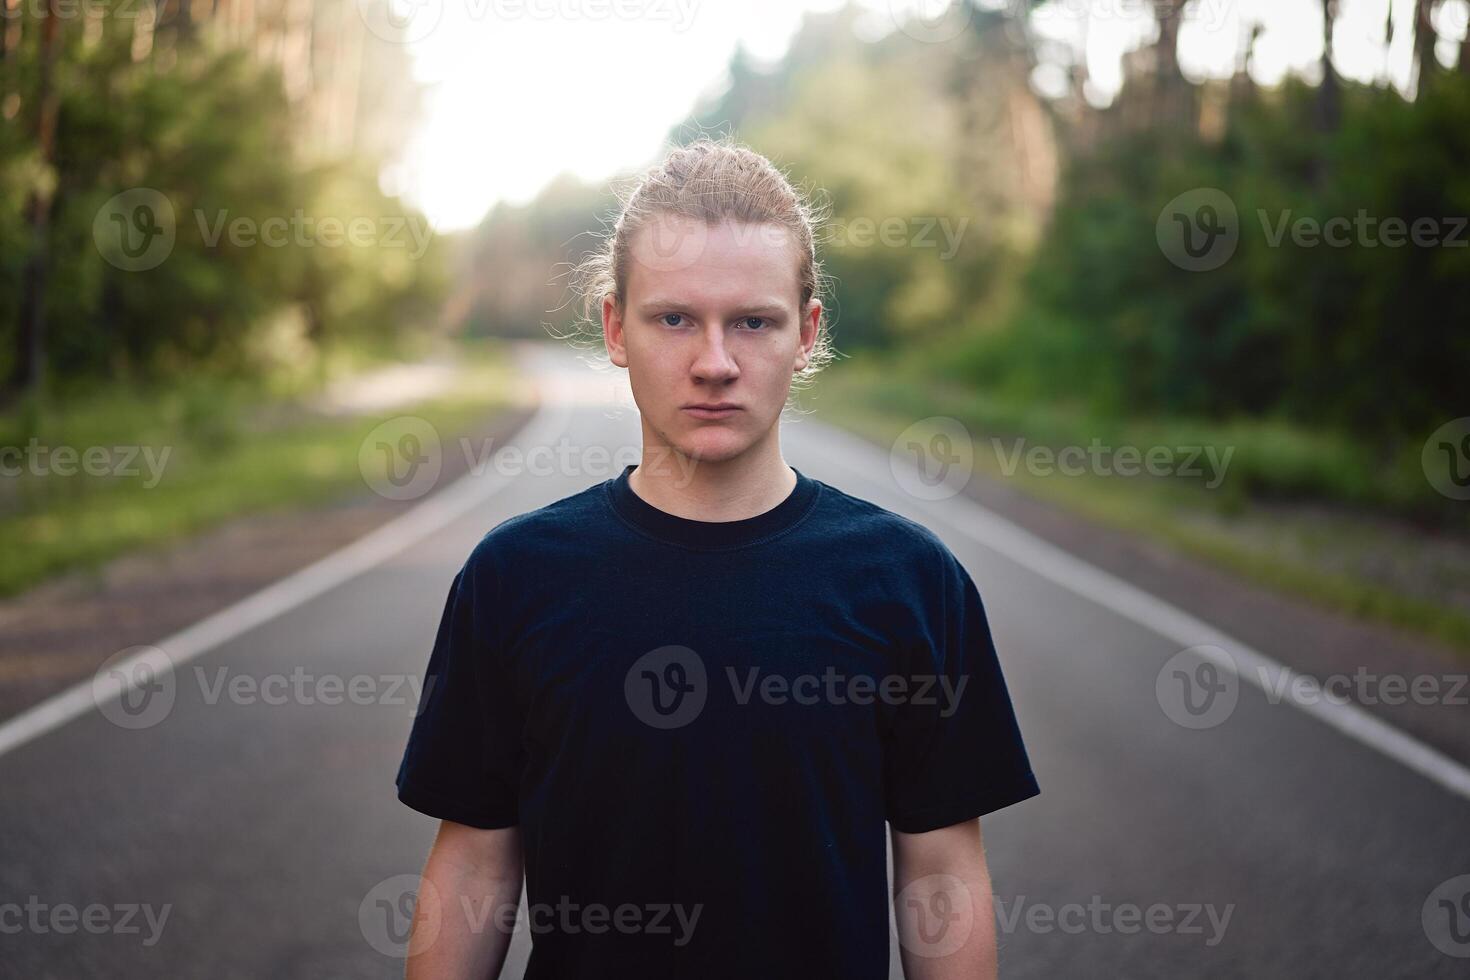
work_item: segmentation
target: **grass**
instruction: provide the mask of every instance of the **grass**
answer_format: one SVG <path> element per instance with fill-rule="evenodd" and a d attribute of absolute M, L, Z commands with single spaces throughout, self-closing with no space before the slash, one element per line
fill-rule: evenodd
<path fill-rule="evenodd" d="M 1216 426 L 1188 421 L 1128 422 L 1094 419 L 1056 407 L 1015 405 L 886 365 L 880 370 L 855 358 L 819 381 L 808 404 L 819 409 L 824 420 L 841 425 L 881 445 L 889 445 L 916 420 L 937 416 L 956 418 L 971 432 L 975 471 L 1091 519 L 1148 538 L 1226 569 L 1250 581 L 1358 617 L 1418 632 L 1470 657 L 1470 617 L 1453 603 L 1470 582 L 1470 564 L 1454 567 L 1452 579 L 1428 599 L 1418 583 L 1391 582 L 1360 571 L 1369 563 L 1356 557 L 1383 547 L 1413 548 L 1422 542 L 1422 532 L 1391 518 L 1370 516 L 1364 509 L 1370 501 L 1386 507 L 1405 502 L 1428 489 L 1421 472 L 1415 487 L 1406 465 L 1382 466 L 1375 485 L 1365 463 L 1339 441 L 1271 424 Z M 1089 446 L 1095 439 L 1104 446 L 1228 446 L 1234 450 L 1219 489 L 1205 489 L 1209 471 L 1197 478 L 1044 473 L 1011 464 L 1015 448 Z M 1297 487 L 1297 499 L 1285 506 L 1262 499 L 1262 488 Z M 1339 497 L 1312 500 L 1308 492 L 1331 484 L 1343 489 Z M 1262 473 L 1275 465 L 1289 470 L 1264 479 Z"/>
<path fill-rule="evenodd" d="M 0 568 L 0 595 L 12 595 L 60 573 L 94 566 L 130 550 L 166 544 L 241 515 L 318 504 L 369 489 L 359 466 L 359 448 L 380 417 L 327 417 L 309 410 L 304 400 L 311 392 L 296 385 L 285 395 L 279 385 L 195 379 L 145 389 L 120 385 L 93 392 L 37 419 L 0 416 L 0 447 L 102 447 L 107 459 L 95 452 L 93 470 L 108 470 L 107 475 L 72 474 L 26 472 L 0 480 L 0 539 L 7 556 Z M 387 411 L 386 416 L 409 414 L 428 420 L 446 439 L 510 403 L 518 380 L 496 344 L 463 348 L 460 371 L 449 389 L 424 402 Z M 32 450 L 28 459 L 50 458 Z"/>

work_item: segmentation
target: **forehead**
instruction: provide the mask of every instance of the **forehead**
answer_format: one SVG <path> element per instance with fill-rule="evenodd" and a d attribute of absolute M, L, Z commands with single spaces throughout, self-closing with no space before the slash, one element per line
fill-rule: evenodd
<path fill-rule="evenodd" d="M 745 302 L 754 294 L 772 297 L 795 306 L 800 291 L 797 247 L 790 229 L 774 223 L 750 223 L 728 220 L 713 225 L 682 215 L 654 214 L 631 240 L 627 283 L 628 301 L 634 303 L 647 296 L 677 297 L 716 304 Z"/>

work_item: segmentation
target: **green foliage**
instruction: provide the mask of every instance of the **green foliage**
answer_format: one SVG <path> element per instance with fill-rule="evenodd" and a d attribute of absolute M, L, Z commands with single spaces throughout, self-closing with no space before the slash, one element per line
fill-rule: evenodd
<path fill-rule="evenodd" d="M 572 329 L 582 313 L 574 304 L 567 274 L 596 244 L 592 217 L 607 212 L 616 202 L 608 188 L 586 186 L 567 174 L 558 176 L 533 201 L 523 206 L 498 203 L 471 236 L 464 249 L 465 263 L 459 275 L 470 300 L 465 315 L 467 333 L 474 335 L 510 336 L 544 338 L 548 324 L 559 334 Z"/>
<path fill-rule="evenodd" d="M 0 382 L 13 376 L 19 354 L 19 313 L 27 260 L 35 253 L 36 237 L 22 212 L 34 192 L 54 188 L 45 235 L 45 347 L 48 387 L 63 398 L 104 378 L 161 379 L 196 371 L 225 377 L 280 369 L 284 360 L 317 360 L 329 344 L 376 343 L 420 327 L 434 314 L 446 288 L 443 243 L 434 238 L 424 219 L 378 189 L 376 161 L 311 153 L 304 120 L 284 93 L 279 69 L 242 46 L 223 45 L 205 30 L 189 37 L 158 36 L 153 53 L 140 58 L 134 44 L 135 18 L 108 15 L 94 31 L 71 17 L 60 22 L 53 80 L 58 106 L 54 162 L 46 165 L 36 143 L 39 85 L 39 30 L 35 19 L 24 22 L 23 45 L 0 71 L 0 98 L 19 110 L 0 129 Z M 172 215 L 158 214 L 159 227 L 171 227 L 175 239 L 164 260 L 149 269 L 119 268 L 100 244 L 115 196 L 140 189 L 165 202 Z"/>
<path fill-rule="evenodd" d="M 1001 335 L 968 344 L 961 359 L 974 379 L 1021 395 L 1078 397 L 1100 413 L 1195 415 L 1207 418 L 1276 417 L 1303 425 L 1368 437 L 1386 458 L 1467 408 L 1463 376 L 1470 363 L 1470 341 L 1462 327 L 1470 298 L 1470 234 L 1460 226 L 1460 246 L 1385 245 L 1382 221 L 1430 219 L 1445 237 L 1470 210 L 1470 77 L 1435 86 L 1413 104 L 1386 90 L 1348 87 L 1339 129 L 1323 133 L 1312 125 L 1314 91 L 1299 82 L 1232 107 L 1231 123 L 1218 146 L 1190 134 L 1152 129 L 1122 133 L 1072 160 L 1053 225 L 1026 280 L 1028 301 Z M 1221 188 L 1238 210 L 1240 239 L 1234 256 L 1217 269 L 1199 272 L 1174 267 L 1157 244 L 1155 222 L 1168 200 L 1196 188 Z M 1320 226 L 1335 218 L 1358 222 L 1363 230 L 1338 223 L 1336 241 L 1293 238 L 1292 225 L 1306 218 Z"/>
<path fill-rule="evenodd" d="M 41 418 L 0 414 L 0 446 L 12 447 L 3 462 L 15 472 L 0 481 L 0 540 L 5 541 L 7 560 L 0 567 L 0 597 L 17 593 L 61 572 L 92 567 L 127 551 L 163 545 L 244 514 L 316 504 L 369 493 L 358 461 L 361 444 L 382 416 L 326 414 L 308 397 L 284 397 L 273 380 L 261 378 L 208 379 L 185 374 L 155 381 L 109 384 L 55 406 Z M 403 407 L 444 433 L 462 432 L 509 405 L 517 384 L 507 353 L 497 345 L 461 345 L 455 350 L 456 377 L 430 398 Z M 57 447 L 95 447 L 109 451 L 97 472 L 85 472 L 73 456 L 68 473 L 50 464 Z"/>

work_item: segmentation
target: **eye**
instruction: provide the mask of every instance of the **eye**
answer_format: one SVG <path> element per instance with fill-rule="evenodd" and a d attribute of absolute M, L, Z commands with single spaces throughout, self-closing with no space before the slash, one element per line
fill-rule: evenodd
<path fill-rule="evenodd" d="M 667 322 L 669 318 L 682 319 L 682 314 L 674 313 L 660 315 L 659 320 L 667 326 L 677 326 L 680 324 Z"/>
<path fill-rule="evenodd" d="M 761 317 L 752 316 L 750 317 L 746 317 L 739 321 L 742 325 L 749 326 L 752 322 L 761 326 L 755 328 L 758 332 L 760 328 L 766 325 L 765 319 Z"/>

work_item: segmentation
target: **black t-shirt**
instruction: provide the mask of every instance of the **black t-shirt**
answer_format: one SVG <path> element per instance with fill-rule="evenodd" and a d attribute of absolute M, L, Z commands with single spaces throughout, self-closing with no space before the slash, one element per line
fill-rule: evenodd
<path fill-rule="evenodd" d="M 884 820 L 901 832 L 922 832 L 974 818 L 1038 794 L 979 595 L 968 573 L 938 537 L 922 525 L 800 473 L 794 491 L 775 508 L 745 520 L 705 523 L 668 514 L 640 499 L 628 483 L 631 463 L 619 476 L 500 524 L 483 537 L 453 581 L 429 662 L 424 695 L 397 778 L 399 799 L 425 814 L 485 829 L 520 825 L 530 916 L 518 925 L 534 942 L 527 978 L 887 978 L 890 941 Z"/>

